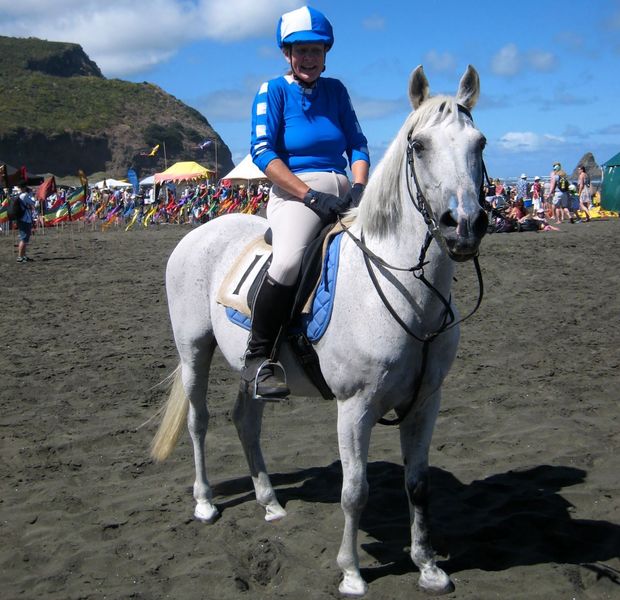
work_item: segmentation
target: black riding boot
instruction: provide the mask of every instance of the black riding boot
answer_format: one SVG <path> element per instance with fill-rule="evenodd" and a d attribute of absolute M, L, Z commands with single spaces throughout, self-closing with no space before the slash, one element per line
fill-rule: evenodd
<path fill-rule="evenodd" d="M 252 327 L 245 358 L 245 365 L 242 371 L 242 378 L 249 386 L 248 391 L 254 393 L 254 385 L 256 385 L 256 398 L 284 398 L 290 395 L 290 391 L 283 377 L 283 370 L 271 362 L 276 360 L 274 346 L 281 328 L 289 319 L 291 308 L 294 298 L 295 286 L 285 286 L 275 281 L 267 274 L 258 291 L 252 309 Z"/>

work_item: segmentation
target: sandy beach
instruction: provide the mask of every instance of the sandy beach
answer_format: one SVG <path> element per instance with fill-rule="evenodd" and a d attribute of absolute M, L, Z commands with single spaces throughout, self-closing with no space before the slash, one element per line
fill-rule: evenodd
<path fill-rule="evenodd" d="M 132 231 L 93 231 L 77 226 L 34 236 L 30 249 L 33 263 L 17 264 L 14 234 L 0 236 L 2 291 L 0 422 L 0 596 L 4 599 L 300 599 L 338 598 L 339 570 L 335 561 L 344 522 L 339 504 L 341 473 L 336 444 L 335 403 L 300 397 L 265 408 L 263 447 L 272 480 L 289 517 L 269 525 L 255 501 L 248 472 L 231 418 L 237 380 L 218 354 L 210 377 L 209 469 L 222 519 L 210 526 L 193 520 L 192 487 L 194 472 L 189 436 L 185 436 L 168 461 L 154 465 L 148 447 L 157 423 L 146 423 L 165 399 L 166 389 L 160 383 L 176 366 L 177 358 L 167 314 L 163 275 L 168 255 L 189 228 L 172 225 Z M 443 402 L 430 452 L 432 535 L 442 565 L 457 585 L 451 599 L 595 600 L 620 598 L 620 321 L 620 219 L 563 225 L 558 232 L 495 234 L 484 239 L 481 254 L 486 294 L 479 312 L 463 324 L 459 355 L 444 387 Z M 370 497 L 360 527 L 361 560 L 371 599 L 424 599 L 417 587 L 417 573 L 408 556 L 408 518 L 397 430 L 378 425 L 373 432 L 369 466 Z M 463 312 L 477 300 L 472 266 L 459 265 L 454 295 Z"/>

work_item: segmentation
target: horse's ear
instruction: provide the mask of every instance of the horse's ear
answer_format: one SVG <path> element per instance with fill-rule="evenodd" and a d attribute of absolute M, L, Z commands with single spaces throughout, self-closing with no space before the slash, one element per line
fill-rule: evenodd
<path fill-rule="evenodd" d="M 463 76 L 462 76 L 456 98 L 457 102 L 469 110 L 472 110 L 478 100 L 480 91 L 480 83 L 477 71 L 470 65 L 468 65 L 467 69 Z"/>
<path fill-rule="evenodd" d="M 409 87 L 409 97 L 413 108 L 416 109 L 429 97 L 429 84 L 421 64 L 410 74 Z"/>

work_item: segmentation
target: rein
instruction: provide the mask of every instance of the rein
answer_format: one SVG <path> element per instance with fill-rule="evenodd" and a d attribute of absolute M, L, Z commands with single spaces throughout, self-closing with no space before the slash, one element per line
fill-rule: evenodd
<path fill-rule="evenodd" d="M 408 335 L 423 344 L 421 370 L 410 402 L 404 413 L 392 420 L 381 418 L 377 421 L 381 424 L 393 426 L 401 423 L 410 412 L 418 397 L 427 365 L 430 343 L 441 334 L 453 328 L 471 317 L 479 308 L 483 299 L 484 287 L 477 253 L 473 258 L 479 289 L 477 302 L 474 307 L 466 316 L 456 320 L 451 305 L 451 297 L 445 298 L 425 276 L 424 268 L 428 263 L 425 256 L 434 238 L 447 253 L 448 248 L 429 204 L 421 190 L 415 170 L 413 158 L 413 148 L 410 131 L 408 136 L 407 159 L 407 186 L 409 197 L 413 205 L 423 218 L 427 226 L 427 232 L 416 264 L 411 267 L 400 267 L 391 265 L 375 254 L 365 245 L 363 231 L 359 239 L 338 219 L 342 228 L 363 253 L 364 260 L 369 276 L 378 295 L 391 316 Z M 400 317 L 385 295 L 372 267 L 373 263 L 378 268 L 404 272 L 409 272 L 432 292 L 445 308 L 441 324 L 438 329 L 421 336 L 416 334 Z M 489 181 L 486 168 L 482 160 L 483 179 L 481 185 L 479 198 L 481 206 L 484 206 L 484 178 Z M 471 114 L 465 107 L 458 105 L 459 110 L 471 118 Z M 411 178 L 416 186 L 416 196 L 414 197 L 411 188 Z"/>

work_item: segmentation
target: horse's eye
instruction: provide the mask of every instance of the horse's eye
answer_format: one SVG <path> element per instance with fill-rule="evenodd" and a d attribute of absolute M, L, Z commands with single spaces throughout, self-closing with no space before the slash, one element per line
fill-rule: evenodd
<path fill-rule="evenodd" d="M 412 148 L 417 152 L 415 153 L 420 153 L 424 151 L 424 144 L 419 140 L 415 139 L 411 141 L 411 144 Z"/>

